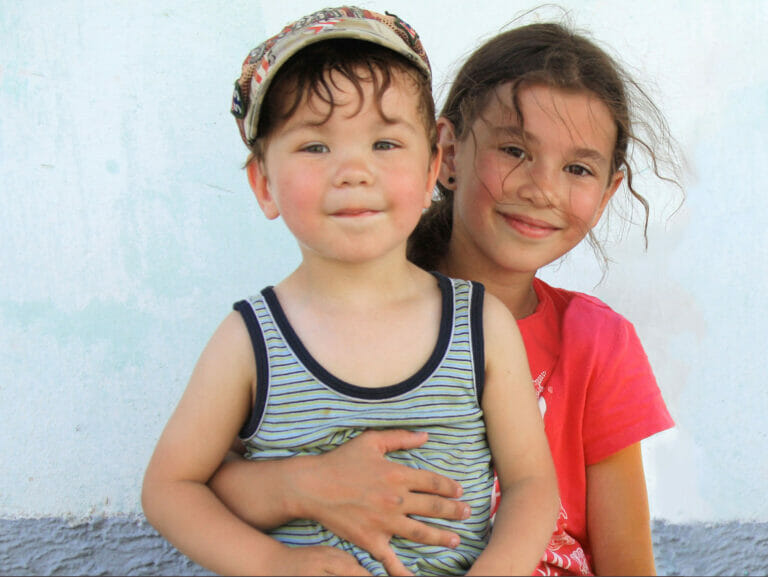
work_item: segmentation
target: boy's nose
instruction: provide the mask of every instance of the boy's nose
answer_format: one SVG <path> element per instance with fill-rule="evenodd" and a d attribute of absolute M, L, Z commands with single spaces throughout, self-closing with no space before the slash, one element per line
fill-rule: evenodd
<path fill-rule="evenodd" d="M 373 179 L 373 175 L 369 161 L 365 154 L 360 152 L 350 152 L 345 154 L 339 160 L 339 164 L 336 171 L 335 182 L 335 186 L 356 186 L 370 184 Z"/>

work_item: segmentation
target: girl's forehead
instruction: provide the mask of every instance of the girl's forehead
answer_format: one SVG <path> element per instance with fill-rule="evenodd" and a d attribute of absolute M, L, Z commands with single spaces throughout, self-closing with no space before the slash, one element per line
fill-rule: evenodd
<path fill-rule="evenodd" d="M 544 84 L 531 84 L 519 86 L 514 94 L 512 84 L 505 84 L 496 88 L 481 115 L 487 126 L 494 132 L 519 132 L 531 141 L 543 140 L 570 135 L 573 140 L 588 140 L 612 150 L 615 143 L 617 131 L 616 122 L 610 109 L 597 95 L 586 89 L 564 89 Z M 515 105 L 515 94 L 519 110 Z"/>

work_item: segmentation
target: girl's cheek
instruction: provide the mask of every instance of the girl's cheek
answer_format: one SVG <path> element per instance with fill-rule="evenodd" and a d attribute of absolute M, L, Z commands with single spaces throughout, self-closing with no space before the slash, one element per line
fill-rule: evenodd
<path fill-rule="evenodd" d="M 491 155 L 486 155 L 479 157 L 475 166 L 476 173 L 476 178 L 481 185 L 477 194 L 499 201 L 504 195 L 506 190 L 510 187 L 512 175 L 511 169 L 498 159 Z"/>
<path fill-rule="evenodd" d="M 585 234 L 593 226 L 597 223 L 597 214 L 602 198 L 600 191 L 594 190 L 579 190 L 575 189 L 571 191 L 569 201 L 569 212 L 572 219 L 575 223 L 579 224 L 585 228 Z"/>

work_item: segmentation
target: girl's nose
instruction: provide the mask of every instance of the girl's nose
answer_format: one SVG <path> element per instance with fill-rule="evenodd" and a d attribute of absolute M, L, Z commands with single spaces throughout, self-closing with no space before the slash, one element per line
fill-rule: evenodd
<path fill-rule="evenodd" d="M 560 177 L 560 171 L 552 167 L 547 166 L 544 162 L 530 161 L 523 164 L 520 169 L 524 171 L 525 176 L 518 189 L 518 194 L 520 198 L 529 202 L 538 207 L 554 206 Z"/>

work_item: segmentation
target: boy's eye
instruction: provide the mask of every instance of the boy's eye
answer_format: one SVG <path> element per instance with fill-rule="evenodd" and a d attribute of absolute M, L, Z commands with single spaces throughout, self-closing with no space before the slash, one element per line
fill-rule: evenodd
<path fill-rule="evenodd" d="M 593 172 L 587 168 L 581 165 L 569 165 L 566 169 L 566 171 L 577 176 L 589 176 L 593 175 Z"/>
<path fill-rule="evenodd" d="M 329 148 L 325 144 L 317 143 L 313 143 L 304 146 L 300 149 L 302 152 L 315 153 L 321 153 L 328 152 Z"/>
<path fill-rule="evenodd" d="M 396 143 L 389 141 L 376 141 L 373 146 L 374 150 L 386 151 L 387 150 L 392 150 L 398 147 Z"/>
<path fill-rule="evenodd" d="M 527 156 L 524 150 L 519 147 L 510 145 L 511 146 L 502 146 L 501 149 L 504 153 L 514 158 L 522 160 L 526 158 Z"/>

